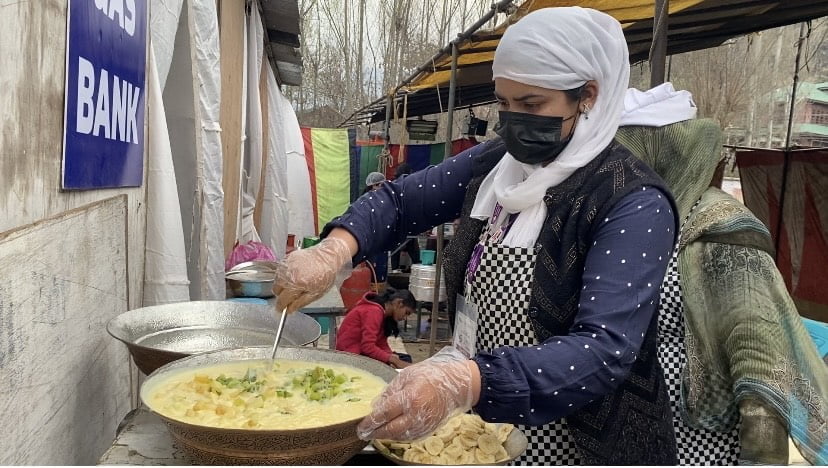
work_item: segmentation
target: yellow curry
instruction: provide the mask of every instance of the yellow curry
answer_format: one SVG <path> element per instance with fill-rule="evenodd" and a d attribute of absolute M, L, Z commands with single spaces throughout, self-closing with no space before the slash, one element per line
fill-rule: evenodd
<path fill-rule="evenodd" d="M 275 364 L 271 361 L 243 361 L 185 370 L 170 375 L 149 389 L 147 402 L 151 409 L 167 417 L 187 423 L 212 427 L 275 430 L 305 429 L 335 424 L 366 416 L 370 411 L 372 401 L 386 385 L 383 380 L 366 372 L 349 366 L 326 363 L 318 365 L 309 362 L 280 359 Z"/>

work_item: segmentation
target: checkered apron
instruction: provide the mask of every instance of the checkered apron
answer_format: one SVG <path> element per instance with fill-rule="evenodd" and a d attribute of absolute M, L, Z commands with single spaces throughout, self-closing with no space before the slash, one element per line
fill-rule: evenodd
<path fill-rule="evenodd" d="M 673 413 L 673 420 L 676 436 L 679 465 L 706 465 L 737 465 L 740 449 L 738 434 L 738 426 L 728 433 L 724 433 L 690 427 L 681 419 L 681 375 L 687 361 L 684 344 L 685 338 L 685 326 L 677 256 L 677 247 L 672 256 L 662 285 L 659 314 L 659 360 L 662 366 Z"/>
<path fill-rule="evenodd" d="M 476 342 L 476 351 L 485 351 L 504 346 L 528 346 L 538 343 L 526 313 L 529 305 L 535 260 L 534 250 L 529 248 L 518 248 L 487 242 L 476 274 L 472 282 L 466 284 L 467 295 L 478 307 Z M 566 423 L 563 419 L 540 427 L 516 425 L 528 437 L 528 447 L 524 455 L 513 463 L 519 465 L 579 465 L 579 457 L 576 446 L 568 432 Z"/>

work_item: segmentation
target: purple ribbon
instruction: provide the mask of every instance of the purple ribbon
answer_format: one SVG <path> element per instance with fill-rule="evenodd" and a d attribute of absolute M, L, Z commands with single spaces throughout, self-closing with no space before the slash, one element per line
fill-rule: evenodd
<path fill-rule="evenodd" d="M 493 235 L 491 232 L 491 226 L 495 225 L 502 211 L 502 207 L 498 202 L 495 207 L 489 223 L 490 227 L 487 228 L 489 234 L 487 238 L 477 244 L 474 249 L 467 267 L 466 276 L 466 280 L 470 285 L 475 278 L 476 274 L 480 267 L 482 261 L 482 257 L 485 247 L 485 243 L 492 239 L 498 242 L 505 237 L 517 216 L 517 214 L 510 214 L 507 222 L 502 226 Z"/>
<path fill-rule="evenodd" d="M 478 243 L 473 250 L 471 258 L 467 266 L 466 280 L 470 285 L 473 281 L 480 266 L 484 249 L 484 243 Z"/>

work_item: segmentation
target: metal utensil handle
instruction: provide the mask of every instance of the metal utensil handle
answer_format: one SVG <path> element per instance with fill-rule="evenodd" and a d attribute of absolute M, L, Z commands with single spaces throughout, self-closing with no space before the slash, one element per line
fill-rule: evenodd
<path fill-rule="evenodd" d="M 281 338 L 282 332 L 284 327 L 287 314 L 287 307 L 282 312 L 274 344 L 271 355 L 271 360 L 275 360 L 277 349 Z"/>

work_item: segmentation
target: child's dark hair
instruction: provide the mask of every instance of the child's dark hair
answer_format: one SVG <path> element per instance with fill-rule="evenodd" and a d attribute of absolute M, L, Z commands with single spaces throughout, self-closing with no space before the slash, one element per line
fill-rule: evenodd
<path fill-rule="evenodd" d="M 398 290 L 388 287 L 384 293 L 368 297 L 368 299 L 385 307 L 386 304 L 395 300 L 400 299 L 403 306 L 408 307 L 412 309 L 416 309 L 417 304 L 413 295 L 410 291 L 405 289 Z M 399 327 L 397 321 L 391 316 L 385 318 L 384 323 L 384 332 L 386 336 L 399 336 Z"/>
<path fill-rule="evenodd" d="M 404 306 L 409 307 L 413 309 L 416 308 L 416 301 L 412 293 L 406 289 L 397 290 L 387 287 L 384 293 L 373 296 L 370 300 L 384 306 L 387 303 L 399 299 L 401 300 Z"/>
<path fill-rule="evenodd" d="M 413 171 L 411 167 L 408 163 L 404 162 L 396 168 L 395 173 L 395 179 L 398 178 L 402 177 L 404 175 L 408 175 L 412 173 Z"/>

